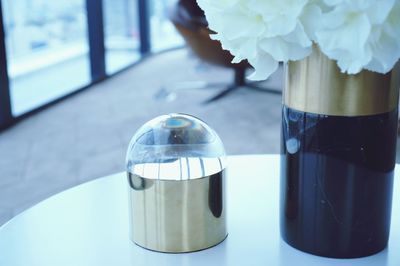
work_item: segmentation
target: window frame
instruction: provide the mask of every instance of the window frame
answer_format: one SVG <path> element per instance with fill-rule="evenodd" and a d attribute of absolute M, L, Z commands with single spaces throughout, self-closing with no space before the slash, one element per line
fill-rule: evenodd
<path fill-rule="evenodd" d="M 104 23 L 103 0 L 85 0 L 87 16 L 87 35 L 89 47 L 90 70 L 91 76 L 91 82 L 86 86 L 79 88 L 61 97 L 18 116 L 13 116 L 12 111 L 10 89 L 10 82 L 7 70 L 7 56 L 6 52 L 2 2 L 0 1 L 0 132 L 5 129 L 8 128 L 17 122 L 50 106 L 82 91 L 97 83 L 102 81 L 134 66 L 151 53 L 149 10 L 149 0 L 137 0 L 138 18 L 140 42 L 140 57 L 137 62 L 133 62 L 122 69 L 111 74 L 107 74 L 105 58 L 106 55 L 104 29 Z"/>

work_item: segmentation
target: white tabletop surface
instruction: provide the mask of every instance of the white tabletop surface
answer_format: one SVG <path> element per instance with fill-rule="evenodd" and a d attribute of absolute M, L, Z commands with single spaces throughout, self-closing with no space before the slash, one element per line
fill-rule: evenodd
<path fill-rule="evenodd" d="M 400 266 L 400 217 L 399 212 L 400 196 L 399 169 L 396 169 L 393 215 L 389 247 L 379 254 L 362 259 L 340 260 L 324 258 L 311 255 L 293 249 L 281 240 L 279 233 L 279 155 L 230 156 L 227 187 L 228 213 L 228 238 L 218 246 L 200 252 L 181 254 L 166 254 L 149 251 L 135 245 L 128 238 L 128 203 L 127 182 L 125 174 L 117 174 L 87 183 L 53 196 L 19 215 L 0 228 L 0 265 L 9 266 L 64 265 L 73 266 L 108 265 L 125 266 L 155 265 L 159 266 L 214 265 L 274 265 L 306 266 L 343 265 Z"/>

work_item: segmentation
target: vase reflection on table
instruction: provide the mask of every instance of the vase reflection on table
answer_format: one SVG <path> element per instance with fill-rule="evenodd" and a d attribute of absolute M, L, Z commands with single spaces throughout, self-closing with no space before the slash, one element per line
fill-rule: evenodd
<path fill-rule="evenodd" d="M 367 256 L 380 251 L 386 247 L 389 235 L 393 179 L 396 150 L 399 82 L 396 70 L 386 75 L 364 71 L 356 75 L 346 75 L 341 73 L 337 66 L 316 48 L 311 56 L 301 61 L 289 63 L 286 69 L 286 86 L 283 99 L 281 149 L 282 153 L 281 166 L 281 232 L 283 239 L 291 245 L 301 250 L 322 256 L 346 258 Z"/>

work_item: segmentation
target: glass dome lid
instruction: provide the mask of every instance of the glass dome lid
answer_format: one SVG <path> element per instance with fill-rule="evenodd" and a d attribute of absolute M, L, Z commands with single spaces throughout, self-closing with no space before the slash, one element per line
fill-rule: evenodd
<path fill-rule="evenodd" d="M 136 133 L 131 140 L 126 157 L 127 172 L 143 178 L 161 180 L 188 180 L 206 177 L 221 172 L 225 167 L 225 150 L 222 142 L 216 132 L 203 121 L 190 115 L 173 113 L 175 114 L 163 115 L 151 120 L 143 125 Z"/>

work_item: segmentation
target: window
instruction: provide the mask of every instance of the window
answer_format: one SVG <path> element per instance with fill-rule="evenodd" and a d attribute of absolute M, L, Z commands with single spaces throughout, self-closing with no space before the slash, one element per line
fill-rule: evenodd
<path fill-rule="evenodd" d="M 172 5 L 176 4 L 177 0 L 149 0 L 150 18 L 150 23 L 151 35 L 150 35 L 152 50 L 154 51 L 158 51 L 182 45 L 185 43 L 178 33 L 169 19 L 169 11 Z"/>
<path fill-rule="evenodd" d="M 2 0 L 6 50 L 8 63 L 7 67 L 9 76 L 12 111 L 14 116 L 18 116 L 86 85 L 91 83 L 89 59 L 88 55 L 87 22 L 85 0 L 59 0 L 55 1 L 41 0 Z"/>
<path fill-rule="evenodd" d="M 169 9 L 177 0 L 20 0 L 0 0 L 4 39 L 0 39 L 1 48 L 0 55 L 2 59 L 5 53 L 7 60 L 1 60 L 0 67 L 8 72 L 0 71 L 0 96 L 0 128 L 5 128 L 22 115 L 30 112 L 42 106 L 72 93 L 125 68 L 140 60 L 142 55 L 184 45 L 184 43 L 169 19 Z M 102 25 L 104 32 L 104 55 L 103 52 L 103 35 L 101 31 Z M 88 7 L 89 11 L 90 22 L 88 20 Z M 97 14 L 102 10 L 104 14 Z M 90 32 L 90 43 L 88 36 Z M 3 51 L 3 42 L 5 47 Z"/>
<path fill-rule="evenodd" d="M 111 74 L 128 66 L 137 61 L 140 57 L 139 46 L 140 48 L 140 36 L 138 22 L 137 9 L 138 5 L 137 0 L 103 0 L 104 26 L 106 57 L 106 70 L 107 74 Z"/>

